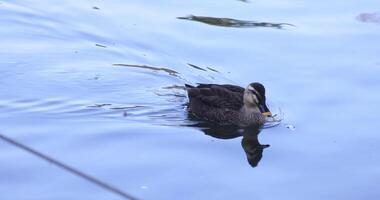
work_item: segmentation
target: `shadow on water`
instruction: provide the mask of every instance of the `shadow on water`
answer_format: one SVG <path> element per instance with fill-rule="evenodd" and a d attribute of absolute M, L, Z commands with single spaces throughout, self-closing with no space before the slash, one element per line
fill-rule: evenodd
<path fill-rule="evenodd" d="M 240 20 L 229 18 L 210 17 L 202 16 L 188 15 L 190 16 L 181 17 L 177 17 L 177 19 L 179 19 L 195 21 L 211 25 L 218 26 L 226 27 L 241 28 L 249 28 L 264 27 L 282 29 L 286 26 L 291 26 L 296 27 L 292 24 L 286 23 L 274 23 L 266 22 L 250 21 Z"/>
<path fill-rule="evenodd" d="M 265 148 L 269 147 L 271 146 L 267 144 L 261 145 L 258 139 L 258 135 L 261 131 L 261 127 L 257 127 L 241 128 L 234 126 L 220 126 L 206 122 L 202 121 L 198 121 L 195 117 L 190 114 L 188 116 L 188 120 L 196 122 L 193 124 L 188 126 L 197 128 L 204 132 L 205 134 L 215 138 L 222 139 L 233 139 L 238 137 L 242 137 L 241 144 L 244 151 L 246 155 L 248 163 L 253 167 L 256 167 L 262 158 L 263 152 Z"/>

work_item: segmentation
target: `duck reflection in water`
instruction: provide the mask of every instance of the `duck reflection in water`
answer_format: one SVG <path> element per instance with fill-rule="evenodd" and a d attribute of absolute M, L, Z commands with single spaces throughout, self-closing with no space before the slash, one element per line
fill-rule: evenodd
<path fill-rule="evenodd" d="M 245 152 L 248 162 L 252 167 L 256 167 L 262 158 L 263 153 L 264 149 L 271 146 L 267 144 L 261 145 L 258 139 L 258 135 L 261 131 L 259 126 L 253 126 L 244 128 L 240 128 L 235 126 L 219 126 L 206 122 L 198 122 L 192 126 L 196 127 L 203 131 L 205 134 L 215 138 L 222 139 L 234 139 L 232 138 L 242 137 L 241 143 L 242 147 Z M 194 120 L 195 118 L 189 114 L 189 119 Z"/>

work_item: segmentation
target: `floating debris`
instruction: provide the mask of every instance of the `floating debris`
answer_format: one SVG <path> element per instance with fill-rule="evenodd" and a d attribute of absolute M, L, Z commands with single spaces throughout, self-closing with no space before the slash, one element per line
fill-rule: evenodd
<path fill-rule="evenodd" d="M 99 44 L 95 44 L 95 46 L 105 48 L 107 48 L 107 46 Z"/>
<path fill-rule="evenodd" d="M 369 23 L 373 23 L 380 24 L 380 12 L 375 12 L 373 13 L 362 13 L 360 14 L 355 18 L 359 21 Z"/>
<path fill-rule="evenodd" d="M 178 77 L 179 72 L 175 71 L 171 69 L 160 67 L 154 67 L 145 65 L 141 65 L 125 64 L 113 64 L 113 66 L 119 66 L 135 68 L 149 69 L 155 71 L 163 71 L 169 74 L 170 75 Z"/>
<path fill-rule="evenodd" d="M 253 27 L 251 28 L 258 27 L 265 27 L 282 29 L 284 25 L 285 26 L 291 26 L 296 27 L 292 24 L 286 23 L 274 23 L 266 22 L 248 21 L 240 20 L 229 18 L 208 17 L 204 16 L 200 16 L 188 15 L 190 16 L 182 17 L 177 17 L 177 19 L 182 19 L 187 20 L 196 21 L 211 25 L 227 27 L 242 28 L 246 28 Z"/>
<path fill-rule="evenodd" d="M 285 127 L 292 131 L 295 131 L 296 130 L 295 126 L 290 124 L 286 124 L 286 126 Z"/>

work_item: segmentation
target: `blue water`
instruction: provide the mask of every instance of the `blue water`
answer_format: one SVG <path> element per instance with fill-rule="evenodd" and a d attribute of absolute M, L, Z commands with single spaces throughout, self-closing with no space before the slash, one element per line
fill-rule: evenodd
<path fill-rule="evenodd" d="M 379 12 L 380 3 L 374 0 L 322 2 L 314 1 L 245 1 L 228 0 L 160 1 L 81 0 L 49 1 L 1 0 L 0 5 L 0 132 L 84 172 L 142 199 L 182 199 L 187 200 L 210 199 L 345 199 L 378 199 L 380 180 L 380 142 L 378 117 L 380 97 L 380 44 L 380 20 L 376 17 Z M 270 107 L 277 113 L 282 113 L 284 118 L 279 126 L 262 130 L 258 137 L 261 144 L 269 144 L 256 168 L 249 164 L 241 143 L 242 137 L 220 139 L 206 135 L 200 128 L 189 126 L 194 122 L 187 117 L 186 105 L 187 99 L 181 85 L 200 83 L 226 83 L 244 86 L 255 81 L 265 84 Z M 121 199 L 119 197 L 0 140 L 0 200 L 39 199 Z M 176 18 L 190 15 L 273 23 L 289 23 L 295 26 L 273 27 L 226 27 Z M 373 14 L 371 20 L 360 18 L 366 13 Z"/>

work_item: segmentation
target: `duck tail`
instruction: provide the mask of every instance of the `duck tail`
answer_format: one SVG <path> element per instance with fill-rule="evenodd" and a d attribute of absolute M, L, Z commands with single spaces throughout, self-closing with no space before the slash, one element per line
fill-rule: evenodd
<path fill-rule="evenodd" d="M 187 89 L 190 88 L 196 88 L 194 86 L 187 84 L 185 84 L 185 86 Z"/>
<path fill-rule="evenodd" d="M 189 98 L 191 101 L 191 99 L 199 94 L 199 92 L 197 88 L 191 85 L 187 84 L 185 84 L 185 87 Z"/>

